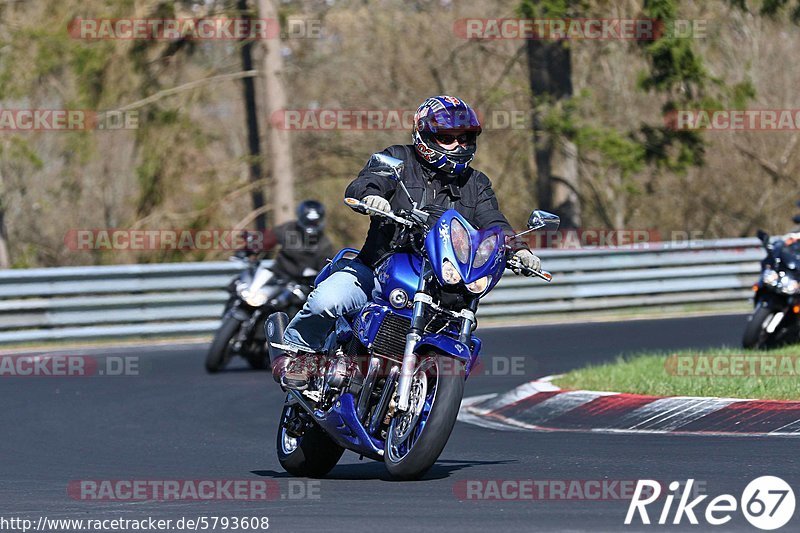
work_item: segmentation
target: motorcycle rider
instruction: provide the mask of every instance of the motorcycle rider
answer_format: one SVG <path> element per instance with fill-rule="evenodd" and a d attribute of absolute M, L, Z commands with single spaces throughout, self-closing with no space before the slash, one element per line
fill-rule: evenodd
<path fill-rule="evenodd" d="M 256 235 L 247 234 L 245 248 L 235 252 L 237 257 L 256 263 L 264 253 L 280 246 L 271 269 L 277 280 L 286 283 L 292 282 L 303 283 L 308 276 L 303 275 L 307 268 L 319 273 L 326 264 L 327 259 L 335 253 L 333 245 L 324 232 L 325 222 L 325 206 L 316 200 L 303 200 L 296 208 L 297 219 L 284 223 L 267 232 L 262 241 L 257 240 Z M 236 285 L 239 279 L 238 275 L 232 280 L 227 289 L 231 295 L 227 308 L 236 299 Z M 280 300 L 291 298 L 291 292 L 287 289 L 276 298 L 275 306 L 284 308 L 287 302 L 280 302 Z"/>
<path fill-rule="evenodd" d="M 435 96 L 425 100 L 415 114 L 411 145 L 392 145 L 381 153 L 404 161 L 403 181 L 418 206 L 434 206 L 444 210 L 453 208 L 478 228 L 501 226 L 510 237 L 515 233 L 499 209 L 489 178 L 481 172 L 470 167 L 482 128 L 476 113 L 470 106 L 458 98 L 450 96 Z M 288 325 L 284 335 L 284 343 L 300 353 L 313 354 L 320 351 L 337 318 L 362 307 L 368 300 L 377 283 L 374 274 L 375 267 L 391 252 L 391 244 L 397 228 L 395 223 L 385 218 L 373 216 L 365 242 L 358 256 L 344 265 L 336 265 L 337 270 L 311 293 L 303 308 Z M 405 194 L 395 194 L 398 183 L 389 177 L 373 174 L 366 166 L 346 189 L 346 196 L 358 199 L 371 208 L 385 212 L 411 207 Z M 288 354 L 273 365 L 273 376 L 285 387 L 300 390 L 307 388 L 313 366 L 304 355 Z M 511 241 L 515 256 L 522 266 L 539 271 L 541 262 L 522 241 Z"/>
<path fill-rule="evenodd" d="M 312 269 L 319 272 L 326 264 L 327 259 L 335 253 L 334 247 L 324 231 L 325 223 L 325 206 L 317 200 L 305 200 L 298 205 L 296 220 L 285 223 L 274 228 L 273 232 L 276 244 L 280 245 L 280 250 L 276 256 L 272 270 L 279 279 L 297 281 L 303 280 L 303 273 L 305 269 Z"/>

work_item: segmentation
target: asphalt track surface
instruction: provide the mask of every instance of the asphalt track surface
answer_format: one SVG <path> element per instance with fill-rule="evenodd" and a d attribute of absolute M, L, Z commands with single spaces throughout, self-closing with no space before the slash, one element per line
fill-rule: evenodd
<path fill-rule="evenodd" d="M 654 531 L 671 529 L 665 526 L 623 526 L 628 501 L 461 501 L 455 494 L 470 480 L 632 480 L 647 478 L 665 481 L 697 479 L 711 496 L 728 492 L 738 498 L 747 482 L 761 475 L 779 475 L 800 492 L 800 470 L 797 439 L 778 438 L 511 432 L 490 430 L 458 422 L 439 463 L 420 482 L 390 482 L 381 464 L 346 453 L 327 479 L 306 484 L 286 476 L 275 457 L 275 436 L 282 395 L 266 373 L 246 370 L 242 361 L 226 372 L 209 377 L 203 370 L 204 345 L 186 345 L 85 351 L 95 357 L 139 356 L 139 377 L 0 378 L 1 425 L 0 442 L 0 517 L 111 519 L 172 518 L 208 516 L 269 516 L 271 531 Z M 482 330 L 487 371 L 468 380 L 467 396 L 503 391 L 534 378 L 639 350 L 736 345 L 744 325 L 743 315 L 699 318 Z M 69 481 L 88 479 L 190 480 L 211 479 L 267 479 L 279 485 L 282 497 L 271 501 L 184 501 L 104 502 L 75 500 L 66 494 Z M 755 531 L 738 512 L 730 523 L 712 529 Z M 798 530 L 800 510 L 784 530 Z M 685 523 L 681 530 L 709 530 L 705 525 L 690 527 Z M 514 359 L 517 371 L 504 371 Z"/>

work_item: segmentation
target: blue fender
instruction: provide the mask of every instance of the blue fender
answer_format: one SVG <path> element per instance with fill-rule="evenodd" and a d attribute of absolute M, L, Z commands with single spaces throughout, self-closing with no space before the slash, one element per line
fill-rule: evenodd
<path fill-rule="evenodd" d="M 481 347 L 481 341 L 476 337 L 472 337 L 474 347 L 473 351 L 465 344 L 454 338 L 440 334 L 424 334 L 418 344 L 417 350 L 423 347 L 428 346 L 445 353 L 465 363 L 467 376 L 477 361 Z"/>

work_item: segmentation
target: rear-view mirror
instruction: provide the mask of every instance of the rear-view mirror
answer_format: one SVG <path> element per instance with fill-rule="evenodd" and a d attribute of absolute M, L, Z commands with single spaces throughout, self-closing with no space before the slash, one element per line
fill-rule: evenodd
<path fill-rule="evenodd" d="M 547 231 L 557 231 L 560 225 L 560 217 L 548 212 L 540 210 L 534 210 L 530 215 L 527 226 L 532 230 L 536 230 L 544 228 Z"/>
<path fill-rule="evenodd" d="M 404 167 L 404 163 L 402 160 L 380 153 L 373 153 L 368 162 L 366 170 L 374 174 L 391 178 L 399 181 Z"/>

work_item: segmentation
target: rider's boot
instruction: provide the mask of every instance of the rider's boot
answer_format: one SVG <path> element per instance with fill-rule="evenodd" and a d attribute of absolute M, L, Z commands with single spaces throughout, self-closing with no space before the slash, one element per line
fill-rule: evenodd
<path fill-rule="evenodd" d="M 265 324 L 268 347 L 272 368 L 273 379 L 283 387 L 300 391 L 307 389 L 313 373 L 319 362 L 319 357 L 312 353 L 299 353 L 284 343 L 284 332 L 289 321 L 287 313 L 280 312 L 270 315 Z"/>
<path fill-rule="evenodd" d="M 311 380 L 319 365 L 320 357 L 315 354 L 307 353 L 300 353 L 298 354 L 287 354 L 282 364 L 283 369 L 277 377 L 273 371 L 273 377 L 280 383 L 282 387 L 299 391 L 306 390 L 310 384 Z"/>

